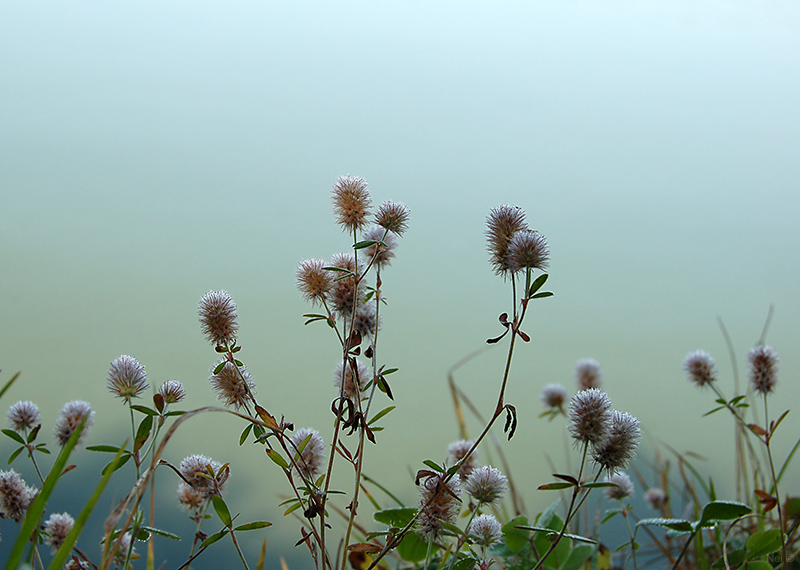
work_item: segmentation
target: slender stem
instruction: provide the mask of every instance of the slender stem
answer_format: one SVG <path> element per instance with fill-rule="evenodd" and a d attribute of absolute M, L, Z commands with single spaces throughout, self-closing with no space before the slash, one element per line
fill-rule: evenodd
<path fill-rule="evenodd" d="M 782 560 L 782 567 L 786 570 L 788 567 L 786 543 L 786 538 L 784 534 L 784 522 L 778 484 L 775 472 L 770 443 L 773 434 L 772 429 L 769 423 L 768 405 L 767 394 L 764 393 L 765 424 L 767 428 L 768 432 L 764 438 L 770 469 L 774 494 L 777 500 L 777 506 L 779 525 L 781 536 Z"/>

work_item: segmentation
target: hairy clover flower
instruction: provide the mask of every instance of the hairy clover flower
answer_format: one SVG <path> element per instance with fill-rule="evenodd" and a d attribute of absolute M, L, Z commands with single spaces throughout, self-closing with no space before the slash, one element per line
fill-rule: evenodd
<path fill-rule="evenodd" d="M 698 387 L 704 387 L 709 385 L 716 380 L 717 373 L 715 361 L 706 351 L 698 350 L 687 355 L 684 361 L 683 367 L 687 374 L 690 381 L 694 382 Z"/>
<path fill-rule="evenodd" d="M 600 443 L 596 444 L 592 452 L 592 457 L 601 468 L 611 472 L 626 468 L 635 455 L 641 436 L 640 421 L 629 413 L 615 410 L 610 413 L 610 421 L 607 433 Z"/>
<path fill-rule="evenodd" d="M 486 228 L 487 247 L 490 254 L 490 261 L 496 273 L 505 277 L 513 271 L 508 258 L 508 250 L 512 239 L 517 232 L 528 229 L 525 219 L 525 212 L 519 207 L 507 205 L 501 205 L 492 209 L 486 219 L 487 230 Z"/>
<path fill-rule="evenodd" d="M 301 445 L 306 438 L 310 438 L 295 462 L 297 467 L 305 478 L 313 480 L 320 471 L 322 467 L 325 455 L 324 454 L 325 447 L 324 442 L 318 431 L 310 428 L 299 428 L 290 438 L 291 445 L 287 446 L 291 453 L 296 454 Z"/>
<path fill-rule="evenodd" d="M 748 360 L 751 366 L 750 373 L 750 381 L 752 386 L 755 391 L 761 394 L 766 395 L 773 391 L 777 382 L 777 364 L 779 360 L 777 353 L 772 347 L 760 345 L 755 347 L 748 352 Z"/>
<path fill-rule="evenodd" d="M 30 430 L 40 424 L 40 413 L 36 404 L 30 401 L 20 401 L 10 406 L 7 416 L 9 424 L 14 431 L 22 433 Z"/>
<path fill-rule="evenodd" d="M 110 369 L 108 375 L 108 389 L 118 397 L 123 399 L 125 403 L 129 403 L 132 398 L 139 397 L 139 394 L 147 388 L 147 379 L 144 367 L 136 358 L 128 355 L 121 355 L 111 362 Z"/>
<path fill-rule="evenodd" d="M 224 291 L 210 291 L 201 297 L 198 306 L 198 312 L 202 332 L 210 342 L 218 347 L 229 347 L 235 343 L 239 326 L 237 321 L 238 317 L 235 304 L 231 296 Z"/>
<path fill-rule="evenodd" d="M 437 538 L 444 527 L 443 523 L 453 523 L 458 513 L 461 493 L 460 477 L 458 473 L 445 483 L 443 474 L 435 474 L 425 478 L 420 482 L 419 505 L 419 516 L 417 522 L 417 531 L 426 538 Z"/>
<path fill-rule="evenodd" d="M 607 394 L 595 388 L 578 391 L 573 397 L 570 403 L 569 418 L 571 422 L 569 429 L 572 436 L 577 442 L 595 445 L 604 439 L 609 429 L 611 402 Z"/>
<path fill-rule="evenodd" d="M 362 229 L 366 226 L 371 206 L 371 199 L 367 184 L 363 178 L 349 176 L 339 177 L 333 186 L 332 195 L 333 208 L 336 221 L 346 231 L 354 232 Z"/>
<path fill-rule="evenodd" d="M 94 424 L 94 412 L 88 402 L 76 400 L 66 403 L 62 408 L 59 417 L 56 421 L 54 428 L 54 432 L 59 445 L 64 446 L 77 429 L 81 421 L 86 418 L 82 431 L 77 443 L 80 445 L 88 434 L 90 426 Z"/>
<path fill-rule="evenodd" d="M 579 390 L 585 390 L 591 388 L 595 388 L 600 389 L 602 382 L 602 375 L 600 365 L 596 360 L 589 358 L 580 360 L 576 363 L 575 370 L 575 374 L 577 381 Z"/>

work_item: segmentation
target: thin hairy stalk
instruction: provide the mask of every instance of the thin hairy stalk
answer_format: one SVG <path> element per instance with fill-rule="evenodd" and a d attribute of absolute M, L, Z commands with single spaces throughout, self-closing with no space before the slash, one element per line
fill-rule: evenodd
<path fill-rule="evenodd" d="M 623 514 L 629 534 L 631 550 L 634 568 L 634 570 L 638 570 L 636 554 L 636 549 L 637 551 L 635 540 L 635 534 L 632 530 L 630 526 L 630 522 L 629 517 L 627 512 L 623 510 Z"/>
<path fill-rule="evenodd" d="M 136 432 L 134 416 L 134 413 L 131 402 L 128 402 L 130 416 L 132 439 L 134 443 L 136 440 Z M 133 453 L 133 458 L 136 471 L 136 478 L 138 479 L 140 476 L 140 457 L 138 452 Z"/>

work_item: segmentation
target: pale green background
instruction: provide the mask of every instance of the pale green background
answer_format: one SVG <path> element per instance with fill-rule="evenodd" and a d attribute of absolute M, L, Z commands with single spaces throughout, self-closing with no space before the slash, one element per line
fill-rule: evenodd
<path fill-rule="evenodd" d="M 391 380 L 398 404 L 365 467 L 407 501 L 416 501 L 412 475 L 426 457 L 440 460 L 457 433 L 445 381 L 447 368 L 501 330 L 495 318 L 509 308 L 507 284 L 490 272 L 483 236 L 485 214 L 500 202 L 520 205 L 552 246 L 551 299 L 536 303 L 526 329 L 535 339 L 517 353 L 508 399 L 520 411 L 519 433 L 505 448 L 531 510 L 549 503 L 534 487 L 550 480 L 546 454 L 564 471 L 563 423 L 540 420 L 539 390 L 548 382 L 562 382 L 574 391 L 573 366 L 583 356 L 599 359 L 613 403 L 641 418 L 646 434 L 642 457 L 650 460 L 657 439 L 710 457 L 700 468 L 731 494 L 731 420 L 722 414 L 702 419 L 713 399 L 688 384 L 680 367 L 686 353 L 702 347 L 717 357 L 726 393 L 732 394 L 731 369 L 716 319 L 722 316 L 731 333 L 743 375 L 746 351 L 758 338 L 771 303 L 776 313 L 767 339 L 781 355 L 780 384 L 771 408 L 777 412 L 800 404 L 797 294 L 800 196 L 800 7 L 795 1 L 523 2 L 5 2 L 0 7 L 0 381 L 21 369 L 23 377 L 1 404 L 32 398 L 42 408 L 46 439 L 63 401 L 86 398 L 98 412 L 90 444 L 121 442 L 127 414 L 104 388 L 108 363 L 125 352 L 145 363 L 151 384 L 178 378 L 189 390 L 188 408 L 216 403 L 206 380 L 215 355 L 199 333 L 195 303 L 207 289 L 228 289 L 240 307 L 242 352 L 264 403 L 272 412 L 330 435 L 331 376 L 338 350 L 325 326 L 302 327 L 306 306 L 294 286 L 294 269 L 303 257 L 328 257 L 349 245 L 330 214 L 329 191 L 338 174 L 365 176 L 376 201 L 401 200 L 413 210 L 411 226 L 383 283 L 387 295 L 381 361 L 401 369 Z M 263 454 L 235 446 L 241 424 L 216 414 L 192 421 L 169 449 L 170 460 L 201 452 L 232 464 L 230 502 L 246 519 L 265 518 L 279 524 L 244 541 L 250 558 L 265 535 L 272 560 L 291 555 L 297 525 L 274 509 L 285 483 Z M 489 415 L 496 394 L 505 348 L 495 348 L 458 373 L 459 384 Z M 800 429 L 796 408 L 776 439 L 777 455 L 784 457 Z M 171 510 L 176 482 L 164 473 L 164 511 Z M 785 491 L 799 492 L 796 465 Z M 118 499 L 133 475 L 119 477 Z M 2 521 L 2 533 L 14 535 L 12 523 Z"/>

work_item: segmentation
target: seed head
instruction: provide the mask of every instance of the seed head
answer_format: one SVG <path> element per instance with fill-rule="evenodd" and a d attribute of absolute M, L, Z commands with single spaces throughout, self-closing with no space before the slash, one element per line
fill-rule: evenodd
<path fill-rule="evenodd" d="M 364 298 L 365 282 L 359 279 L 363 272 L 363 265 L 360 260 L 357 264 L 356 259 L 352 253 L 336 253 L 332 258 L 330 266 L 345 270 L 336 272 L 330 294 L 331 308 L 341 316 L 351 316 L 354 309 L 362 304 Z"/>
<path fill-rule="evenodd" d="M 634 486 L 629 476 L 623 472 L 618 472 L 611 475 L 607 475 L 605 478 L 605 482 L 614 484 L 615 486 L 606 488 L 606 494 L 609 499 L 622 501 L 624 498 L 633 496 L 634 490 Z"/>
<path fill-rule="evenodd" d="M 19 401 L 12 405 L 9 409 L 7 416 L 10 427 L 16 432 L 23 433 L 28 431 L 40 424 L 40 413 L 36 404 L 30 401 Z"/>
<path fill-rule="evenodd" d="M 602 383 L 602 375 L 600 365 L 596 360 L 589 358 L 580 360 L 576 363 L 575 372 L 579 390 L 585 390 L 591 388 L 600 388 Z"/>
<path fill-rule="evenodd" d="M 376 225 L 369 229 L 364 235 L 364 241 L 374 241 L 379 242 L 363 249 L 366 258 L 368 262 L 372 262 L 376 269 L 380 270 L 391 264 L 390 260 L 395 257 L 394 249 L 397 245 L 396 235 L 390 231 L 388 232 L 383 228 Z"/>
<path fill-rule="evenodd" d="M 419 505 L 419 516 L 417 522 L 417 531 L 426 538 L 436 539 L 443 528 L 443 523 L 453 523 L 458 513 L 461 493 L 460 477 L 458 473 L 445 483 L 443 474 L 436 474 L 425 478 L 420 482 Z"/>
<path fill-rule="evenodd" d="M 497 275 L 507 276 L 512 271 L 507 254 L 512 239 L 517 232 L 528 229 L 525 219 L 525 212 L 519 207 L 507 205 L 501 205 L 491 210 L 486 220 L 487 226 L 486 233 L 488 250 L 490 254 L 490 261 Z"/>
<path fill-rule="evenodd" d="M 12 469 L 8 471 L 0 471 L 0 515 L 10 518 L 18 523 L 22 521 L 28 508 L 39 492 L 37 488 L 27 486 L 25 482 L 17 472 Z"/>
<path fill-rule="evenodd" d="M 481 466 L 472 470 L 464 485 L 466 491 L 478 504 L 495 504 L 502 500 L 507 490 L 507 478 L 496 468 L 489 466 Z"/>
<path fill-rule="evenodd" d="M 255 384 L 252 379 L 245 366 L 238 367 L 233 363 L 223 359 L 215 365 L 209 378 L 212 388 L 217 394 L 218 400 L 223 401 L 226 406 L 233 407 L 238 410 L 247 407 L 247 403 L 251 401 L 251 395 L 255 393 Z M 224 366 L 218 373 L 214 374 L 213 371 L 221 362 L 225 362 Z"/>
<path fill-rule="evenodd" d="M 627 412 L 613 410 L 610 415 L 610 424 L 606 436 L 600 443 L 596 444 L 592 452 L 593 459 L 601 468 L 613 473 L 620 469 L 627 468 L 636 453 L 641 436 L 640 421 Z"/>
<path fill-rule="evenodd" d="M 607 394 L 595 388 L 590 388 L 576 393 L 571 400 L 570 405 L 569 416 L 571 423 L 569 430 L 572 436 L 577 442 L 595 445 L 604 439 L 609 428 L 610 416 L 609 412 L 612 404 Z"/>
<path fill-rule="evenodd" d="M 179 467 L 179 471 L 185 480 L 191 487 L 200 493 L 206 498 L 213 494 L 220 492 L 230 475 L 230 470 L 228 466 L 223 467 L 222 464 L 204 455 L 197 454 L 186 457 L 182 460 Z"/>
<path fill-rule="evenodd" d="M 296 460 L 297 467 L 306 479 L 313 480 L 319 472 L 323 464 L 325 456 L 324 453 L 325 447 L 323 439 L 316 430 L 309 428 L 300 428 L 290 438 L 291 444 L 288 448 L 292 452 L 296 454 L 296 450 L 299 449 L 303 441 L 310 436 L 309 440 L 302 452 Z"/>
<path fill-rule="evenodd" d="M 59 418 L 56 420 L 54 432 L 59 445 L 64 446 L 78 427 L 81 421 L 86 417 L 86 421 L 77 443 L 81 444 L 85 439 L 88 434 L 90 426 L 94 424 L 94 412 L 91 408 L 89 403 L 84 401 L 75 400 L 67 403 L 62 407 Z"/>
<path fill-rule="evenodd" d="M 356 401 L 357 397 L 356 384 L 353 375 L 353 368 L 349 359 L 344 373 L 345 368 L 342 362 L 339 362 L 336 367 L 333 380 L 334 385 L 337 389 L 337 394 L 341 392 L 343 380 L 344 382 L 344 395 L 351 400 Z M 369 368 L 361 360 L 356 360 L 356 374 L 358 381 L 358 393 L 362 393 L 365 389 L 366 385 L 372 378 Z"/>
<path fill-rule="evenodd" d="M 751 384 L 754 390 L 766 396 L 773 391 L 777 382 L 777 364 L 779 360 L 777 353 L 772 347 L 760 345 L 755 347 L 748 352 L 748 360 L 751 366 L 750 373 L 750 378 Z"/>
<path fill-rule="evenodd" d="M 108 389 L 118 397 L 123 399 L 125 403 L 129 403 L 132 398 L 139 397 L 139 394 L 147 388 L 147 379 L 144 366 L 140 364 L 138 360 L 131 356 L 127 355 L 121 355 L 111 362 L 108 378 Z"/>
<path fill-rule="evenodd" d="M 211 344 L 220 347 L 228 347 L 235 344 L 238 327 L 236 306 L 231 296 L 224 291 L 210 291 L 201 297 L 198 306 L 198 312 L 201 325 L 201 330 Z"/>
<path fill-rule="evenodd" d="M 375 223 L 382 228 L 400 236 L 407 230 L 410 217 L 410 211 L 403 203 L 399 202 L 385 201 L 379 208 L 375 216 Z"/>
<path fill-rule="evenodd" d="M 482 514 L 475 517 L 469 527 L 469 534 L 475 536 L 475 543 L 486 548 L 491 547 L 502 539 L 502 529 L 500 524 L 494 516 L 490 514 Z"/>
<path fill-rule="evenodd" d="M 306 301 L 323 304 L 334 283 L 334 277 L 329 270 L 323 269 L 326 265 L 323 259 L 306 259 L 301 262 L 296 271 L 297 286 Z"/>
<path fill-rule="evenodd" d="M 657 487 L 648 489 L 645 494 L 645 499 L 650 507 L 655 510 L 660 510 L 666 501 L 667 497 L 663 489 Z"/>
<path fill-rule="evenodd" d="M 698 350 L 686 356 L 683 367 L 691 381 L 701 388 L 709 385 L 716 380 L 717 373 L 715 361 L 706 351 Z"/>
<path fill-rule="evenodd" d="M 450 444 L 448 448 L 448 465 L 454 465 L 464 458 L 473 445 L 474 441 L 460 440 Z M 477 448 L 461 466 L 458 472 L 463 479 L 468 478 L 471 473 L 478 465 L 478 453 Z"/>
<path fill-rule="evenodd" d="M 112 542 L 117 542 L 118 540 L 119 545 L 114 557 L 119 563 L 127 559 L 130 550 L 131 559 L 139 558 L 133 545 L 133 540 L 130 531 L 129 531 L 118 537 Z"/>
<path fill-rule="evenodd" d="M 510 272 L 515 273 L 529 269 L 535 269 L 544 270 L 547 268 L 549 259 L 549 250 L 545 236 L 537 232 L 529 230 L 522 230 L 515 233 L 508 245 L 507 258 L 507 264 Z"/>
<path fill-rule="evenodd" d="M 543 387 L 540 398 L 545 407 L 557 410 L 563 410 L 563 405 L 567 398 L 567 391 L 561 384 L 555 383 L 548 384 Z"/>
<path fill-rule="evenodd" d="M 159 387 L 158 392 L 162 397 L 165 404 L 170 404 L 182 401 L 185 397 L 186 393 L 180 381 L 176 380 L 168 380 Z"/>
<path fill-rule="evenodd" d="M 366 226 L 371 206 L 371 199 L 367 184 L 363 178 L 349 176 L 339 177 L 333 186 L 332 195 L 333 208 L 337 223 L 342 226 L 344 231 L 354 232 L 362 229 Z"/>
<path fill-rule="evenodd" d="M 55 553 L 62 544 L 73 527 L 75 521 L 67 512 L 59 514 L 52 514 L 44 524 L 44 530 L 47 535 L 44 542 L 52 547 L 52 552 Z"/>

